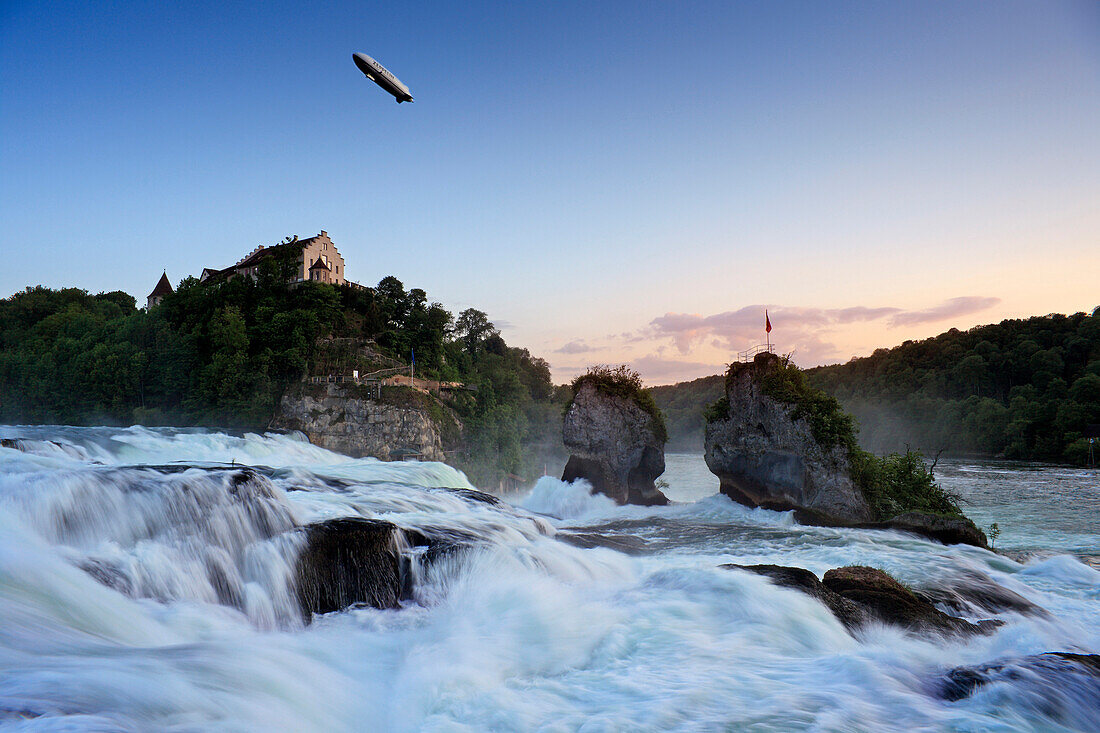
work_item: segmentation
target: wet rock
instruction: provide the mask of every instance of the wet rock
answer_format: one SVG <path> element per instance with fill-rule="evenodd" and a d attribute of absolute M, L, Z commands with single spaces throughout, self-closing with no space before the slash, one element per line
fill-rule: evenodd
<path fill-rule="evenodd" d="M 648 549 L 648 544 L 644 539 L 626 535 L 610 535 L 591 532 L 558 532 L 555 537 L 569 544 L 585 549 L 600 547 L 611 549 L 630 555 L 641 555 L 646 553 Z"/>
<path fill-rule="evenodd" d="M 911 532 L 947 544 L 967 544 L 988 549 L 987 539 L 984 533 L 976 527 L 972 521 L 965 517 L 950 517 L 919 512 L 906 512 L 883 522 L 867 523 L 855 526 L 864 528 L 891 529 Z"/>
<path fill-rule="evenodd" d="M 979 632 L 980 628 L 966 621 L 945 614 L 879 569 L 863 566 L 851 566 L 827 571 L 821 580 L 825 587 L 847 599 L 855 602 L 873 617 L 885 623 L 902 626 L 917 631 L 931 631 L 947 634 Z"/>
<path fill-rule="evenodd" d="M 732 569 L 739 569 L 768 577 L 777 585 L 802 591 L 822 602 L 845 627 L 851 631 L 860 628 L 869 620 L 868 614 L 855 603 L 828 589 L 811 571 L 801 568 L 765 564 L 759 565 L 747 565 L 726 564 L 721 567 Z"/>
<path fill-rule="evenodd" d="M 238 573 L 227 553 L 211 548 L 206 558 L 207 577 L 220 604 L 240 609 L 244 609 L 244 600 L 241 581 Z"/>
<path fill-rule="evenodd" d="M 496 507 L 501 507 L 505 505 L 499 498 L 491 494 L 474 489 L 462 488 L 446 488 L 445 490 L 471 500 L 487 504 Z"/>
<path fill-rule="evenodd" d="M 726 382 L 726 417 L 707 422 L 705 437 L 705 459 L 710 470 L 719 478 L 721 493 L 745 505 L 781 510 L 799 509 L 805 511 L 803 516 L 816 518 L 815 524 L 863 522 L 872 520 L 872 512 L 860 490 L 851 479 L 847 449 L 839 445 L 824 448 L 815 438 L 806 419 L 792 417 L 793 407 L 764 394 L 760 382 L 769 372 L 780 367 L 780 360 L 775 354 L 758 354 L 753 363 L 731 365 Z"/>
<path fill-rule="evenodd" d="M 664 438 L 659 432 L 656 419 L 630 398 L 601 392 L 593 382 L 583 382 L 578 388 L 563 420 L 563 440 L 571 454 L 562 476 L 563 481 L 587 480 L 596 492 L 607 495 L 620 504 L 665 505 L 669 500 L 656 488 L 655 481 L 664 471 Z"/>
<path fill-rule="evenodd" d="M 389 522 L 359 518 L 341 518 L 305 527 L 306 541 L 296 565 L 297 594 L 303 617 L 308 623 L 313 613 L 326 613 L 342 610 L 354 604 L 364 604 L 381 609 L 397 608 L 402 592 L 401 563 L 398 528 Z"/>
<path fill-rule="evenodd" d="M 740 569 L 766 576 L 778 585 L 799 590 L 819 600 L 852 632 L 873 621 L 900 626 L 914 632 L 950 635 L 988 633 L 1000 624 L 996 621 L 974 624 L 945 614 L 879 569 L 862 566 L 854 566 L 829 570 L 820 581 L 814 573 L 804 569 L 773 565 L 753 565 L 747 566 L 728 564 L 723 568 Z"/>
<path fill-rule="evenodd" d="M 968 572 L 955 578 L 939 582 L 935 587 L 923 587 L 914 591 L 919 596 L 932 603 L 949 609 L 953 612 L 972 616 L 982 612 L 994 613 L 1011 612 L 1026 615 L 1048 615 L 1045 610 L 1017 593 L 1000 585 L 987 575 L 976 572 Z"/>
<path fill-rule="evenodd" d="M 1009 685 L 1013 688 L 1011 698 L 1012 703 L 1030 711 L 1038 711 L 1047 717 L 1074 728 L 1085 730 L 1096 730 L 1100 715 L 1100 655 L 1063 652 L 1051 652 L 1014 659 L 1005 660 L 974 666 L 958 667 L 948 671 L 933 684 L 933 695 L 952 702 L 967 698 L 984 686 L 997 683 Z"/>
<path fill-rule="evenodd" d="M 85 559 L 78 564 L 79 568 L 103 585 L 126 595 L 134 595 L 134 588 L 131 579 L 118 567 L 106 561 L 95 559 Z"/>

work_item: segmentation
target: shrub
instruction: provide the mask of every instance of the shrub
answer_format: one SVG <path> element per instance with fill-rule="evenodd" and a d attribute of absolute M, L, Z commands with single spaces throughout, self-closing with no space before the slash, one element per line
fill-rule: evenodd
<path fill-rule="evenodd" d="M 856 425 L 853 417 L 842 410 L 838 401 L 824 392 L 809 385 L 800 369 L 784 358 L 766 371 L 761 380 L 761 390 L 767 395 L 778 401 L 793 405 L 792 419 L 805 419 L 809 424 L 815 440 L 825 448 L 840 445 L 852 450 L 859 449 L 856 437 Z M 741 365 L 731 365 L 728 378 L 734 374 L 734 368 Z"/>
<path fill-rule="evenodd" d="M 926 466 L 921 452 L 908 450 L 904 453 L 895 453 L 880 457 L 857 448 L 849 453 L 852 479 L 861 490 L 871 508 L 876 520 L 884 520 L 905 512 L 914 511 L 947 516 L 963 516 L 956 498 L 937 484 L 931 471 Z"/>
<path fill-rule="evenodd" d="M 726 419 L 729 417 L 730 402 L 728 396 L 723 396 L 707 408 L 704 414 L 706 423 L 711 423 Z"/>

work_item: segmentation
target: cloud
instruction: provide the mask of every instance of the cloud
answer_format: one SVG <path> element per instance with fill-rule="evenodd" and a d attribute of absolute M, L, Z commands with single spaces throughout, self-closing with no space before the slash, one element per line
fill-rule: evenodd
<path fill-rule="evenodd" d="M 924 310 L 900 312 L 892 316 L 888 322 L 889 327 L 908 326 L 941 321 L 983 311 L 1000 303 L 1001 299 L 996 297 L 964 296 L 950 299 L 941 304 Z"/>
<path fill-rule="evenodd" d="M 575 340 L 567 343 L 561 347 L 555 350 L 555 353 L 570 354 L 577 354 L 588 353 L 600 350 L 600 347 L 594 347 L 587 344 L 582 340 Z"/>
<path fill-rule="evenodd" d="M 964 296 L 951 299 L 927 309 L 909 311 L 895 307 L 854 306 L 836 309 L 767 305 L 767 311 L 773 326 L 773 335 L 781 335 L 781 350 L 795 352 L 799 363 L 821 363 L 840 360 L 843 356 L 836 345 L 822 337 L 838 327 L 858 323 L 883 322 L 889 327 L 907 326 L 940 321 L 971 314 L 992 307 L 1001 301 L 998 297 Z M 734 353 L 765 340 L 764 321 L 765 305 L 758 304 L 707 316 L 687 313 L 668 313 L 652 320 L 646 329 L 639 331 L 651 339 L 667 339 L 683 354 L 689 354 L 696 345 L 706 339 L 713 348 L 725 348 Z"/>
<path fill-rule="evenodd" d="M 507 330 L 515 328 L 514 324 L 509 321 L 501 319 L 493 319 L 492 323 L 494 327 L 501 331 Z"/>
<path fill-rule="evenodd" d="M 686 381 L 704 376 L 708 376 L 724 372 L 728 365 L 691 361 L 685 361 L 663 358 L 655 353 L 632 360 L 629 365 L 640 373 L 645 383 L 650 386 Z"/>

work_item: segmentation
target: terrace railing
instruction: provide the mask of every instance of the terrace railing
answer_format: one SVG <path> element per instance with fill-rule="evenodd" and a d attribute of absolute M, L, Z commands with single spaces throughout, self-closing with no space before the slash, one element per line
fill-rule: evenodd
<path fill-rule="evenodd" d="M 759 344 L 742 351 L 738 352 L 738 362 L 749 362 L 753 360 L 757 354 L 771 352 L 774 348 L 774 344 L 769 344 Z"/>

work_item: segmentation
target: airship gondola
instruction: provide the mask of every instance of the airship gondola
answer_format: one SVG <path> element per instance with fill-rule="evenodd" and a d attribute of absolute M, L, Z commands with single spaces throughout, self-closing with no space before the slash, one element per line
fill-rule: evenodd
<path fill-rule="evenodd" d="M 413 98 L 408 88 L 390 72 L 373 58 L 363 53 L 353 53 L 353 61 L 362 73 L 369 79 L 373 81 L 384 90 L 396 98 L 397 103 L 412 102 Z"/>

